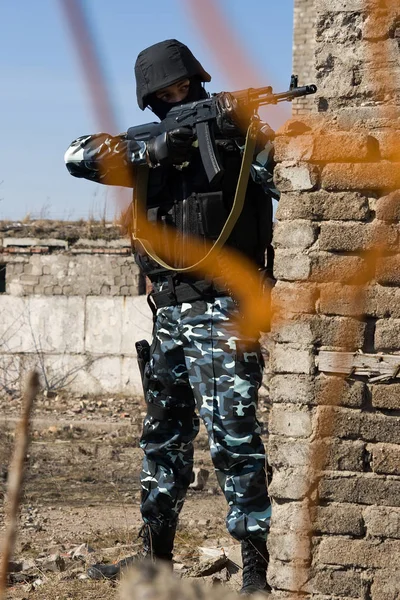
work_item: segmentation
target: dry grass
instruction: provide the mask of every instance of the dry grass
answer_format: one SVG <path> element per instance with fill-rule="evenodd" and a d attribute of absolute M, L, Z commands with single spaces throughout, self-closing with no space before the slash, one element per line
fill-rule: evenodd
<path fill-rule="evenodd" d="M 31 584 L 21 585 L 15 587 L 8 590 L 7 600 L 27 600 L 31 598 L 37 600 L 117 600 L 119 597 L 119 589 L 115 585 L 108 582 L 97 582 L 89 580 L 72 580 L 61 582 L 59 576 L 50 576 L 45 580 L 43 585 L 35 586 Z"/>
<path fill-rule="evenodd" d="M 20 222 L 6 221 L 0 221 L 0 230 L 6 238 L 15 237 L 30 237 L 41 238 L 52 237 L 65 240 L 73 243 L 81 238 L 98 239 L 106 241 L 114 240 L 123 237 L 121 230 L 121 226 L 115 222 L 107 222 L 103 219 L 97 220 L 94 219 L 74 221 L 55 220 L 49 219 L 33 219 L 30 215 L 26 215 L 24 219 Z"/>

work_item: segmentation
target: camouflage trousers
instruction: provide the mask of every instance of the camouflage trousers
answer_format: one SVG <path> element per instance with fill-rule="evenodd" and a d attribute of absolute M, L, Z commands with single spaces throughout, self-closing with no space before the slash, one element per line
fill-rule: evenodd
<path fill-rule="evenodd" d="M 192 476 L 193 460 L 193 442 L 199 430 L 199 414 L 207 430 L 212 460 L 219 483 L 229 506 L 226 522 L 229 533 L 238 540 L 249 538 L 265 538 L 269 529 L 271 506 L 267 491 L 265 467 L 265 452 L 260 435 L 260 426 L 256 418 L 257 396 L 262 376 L 262 359 L 257 340 L 239 338 L 234 318 L 237 313 L 236 306 L 230 297 L 224 296 L 208 302 L 202 300 L 159 309 L 156 316 L 150 361 L 146 368 L 146 398 L 150 412 L 145 418 L 140 446 L 145 451 L 141 476 L 142 496 L 141 509 L 143 520 L 151 525 L 175 527 Z"/>

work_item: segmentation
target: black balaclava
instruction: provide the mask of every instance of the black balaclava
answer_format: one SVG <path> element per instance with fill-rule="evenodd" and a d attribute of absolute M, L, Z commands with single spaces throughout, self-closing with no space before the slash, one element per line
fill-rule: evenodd
<path fill-rule="evenodd" d="M 150 106 L 154 113 L 161 119 L 165 118 L 168 111 L 175 106 L 182 103 L 169 103 L 156 98 L 155 92 L 171 85 L 182 79 L 190 79 L 190 87 L 188 96 L 184 99 L 183 103 L 194 101 L 207 97 L 207 93 L 203 87 L 201 82 L 209 82 L 211 78 L 191 52 L 188 47 L 174 39 L 160 42 L 144 50 L 139 54 L 135 64 L 135 72 L 137 92 L 137 99 L 139 107 L 144 110 L 146 106 Z"/>
<path fill-rule="evenodd" d="M 208 93 L 207 93 L 198 77 L 192 77 L 190 80 L 190 86 L 186 98 L 178 102 L 171 103 L 158 98 L 155 93 L 150 95 L 148 98 L 148 106 L 161 120 L 165 118 L 168 112 L 174 107 L 183 104 L 196 101 L 208 97 Z"/>

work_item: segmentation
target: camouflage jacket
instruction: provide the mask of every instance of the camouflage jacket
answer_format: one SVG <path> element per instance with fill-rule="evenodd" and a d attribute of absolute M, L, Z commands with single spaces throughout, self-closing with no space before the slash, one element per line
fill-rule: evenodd
<path fill-rule="evenodd" d="M 128 147 L 129 143 L 124 133 L 116 136 L 111 136 L 105 133 L 99 133 L 92 135 L 84 135 L 73 141 L 65 153 L 65 163 L 70 174 L 79 178 L 84 178 L 99 183 L 128 187 L 132 187 L 131 168 L 135 165 L 146 164 L 146 142 L 137 142 L 138 147 L 136 152 L 131 152 Z M 272 143 L 268 141 L 265 146 L 257 154 L 251 168 L 251 176 L 254 181 L 262 186 L 263 190 L 274 199 L 279 199 L 279 193 L 274 184 L 272 175 L 274 166 Z"/>

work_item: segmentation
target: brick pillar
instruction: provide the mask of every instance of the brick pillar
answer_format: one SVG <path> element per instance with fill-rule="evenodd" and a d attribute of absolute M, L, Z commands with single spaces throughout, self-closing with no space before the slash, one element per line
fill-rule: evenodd
<path fill-rule="evenodd" d="M 315 82 L 316 73 L 315 66 L 315 23 L 316 19 L 315 4 L 315 0 L 294 0 L 294 17 L 293 40 L 293 73 L 299 76 L 299 85 L 303 85 Z M 309 96 L 293 101 L 292 106 L 292 112 L 293 116 L 308 114 L 316 111 L 316 102 L 314 96 Z"/>
<path fill-rule="evenodd" d="M 400 357 L 400 255 L 399 251 L 400 185 L 400 5 L 398 1 L 316 0 L 315 48 L 319 113 L 285 123 L 276 140 L 277 165 L 275 179 L 282 193 L 274 235 L 277 284 L 273 294 L 275 311 L 271 334 L 271 399 L 269 458 L 273 471 L 270 493 L 273 499 L 273 516 L 269 547 L 271 558 L 269 577 L 277 598 L 312 598 L 316 600 L 396 600 L 400 599 L 400 379 L 395 377 L 371 381 L 367 375 L 343 372 L 341 358 L 346 353 L 387 354 Z M 327 351 L 333 351 L 333 369 L 325 367 L 321 357 Z"/>

